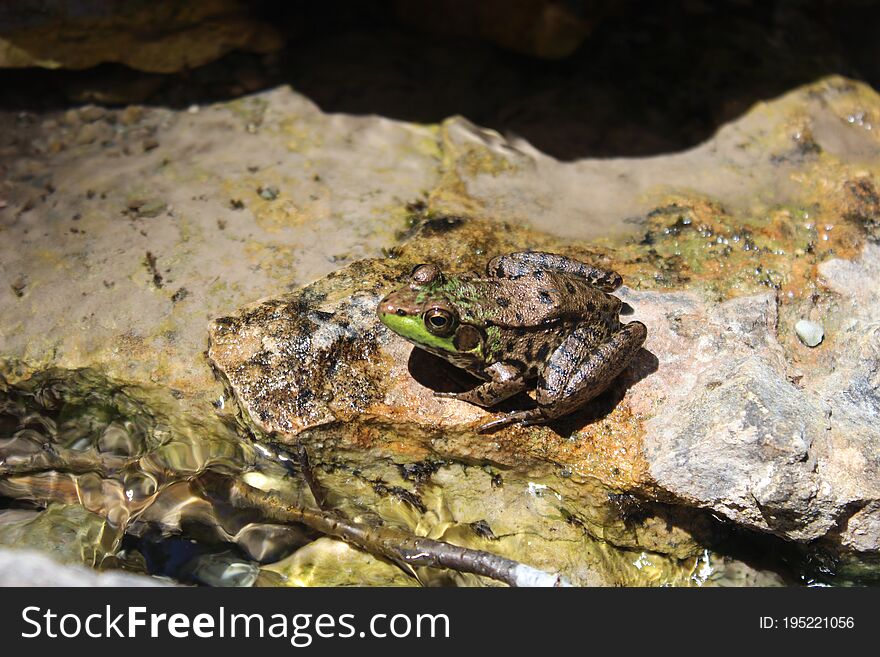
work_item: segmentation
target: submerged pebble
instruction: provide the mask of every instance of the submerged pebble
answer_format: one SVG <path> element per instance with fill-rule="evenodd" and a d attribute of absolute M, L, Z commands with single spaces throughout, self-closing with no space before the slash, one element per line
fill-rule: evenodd
<path fill-rule="evenodd" d="M 809 347 L 816 347 L 824 340 L 824 327 L 819 323 L 807 320 L 799 320 L 795 326 L 795 330 L 802 343 Z"/>
<path fill-rule="evenodd" d="M 203 554 L 192 560 L 185 568 L 194 580 L 205 585 L 217 587 L 252 587 L 259 574 L 260 569 L 258 565 L 236 557 L 228 552 L 213 554 Z"/>

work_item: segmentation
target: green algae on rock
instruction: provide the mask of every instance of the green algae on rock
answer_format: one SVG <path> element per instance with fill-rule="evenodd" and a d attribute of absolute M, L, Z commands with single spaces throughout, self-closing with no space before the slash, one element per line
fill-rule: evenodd
<path fill-rule="evenodd" d="M 147 567 L 141 552 L 162 554 L 161 542 L 183 542 L 187 546 L 173 572 L 163 572 L 161 562 L 170 558 L 158 556 L 158 572 L 211 585 L 253 585 L 260 577 L 260 564 L 281 560 L 315 538 L 315 530 L 343 527 L 342 537 L 369 549 L 371 532 L 383 541 L 381 555 L 394 560 L 395 542 L 413 535 L 374 529 L 331 513 L 297 510 L 317 506 L 309 479 L 291 471 L 288 458 L 252 444 L 250 439 L 219 419 L 208 408 L 202 421 L 178 408 L 168 391 L 142 389 L 110 380 L 94 372 L 52 370 L 11 384 L 4 382 L 0 420 L 11 437 L 0 442 L 0 493 L 24 506 L 4 512 L 0 520 L 3 536 L 18 545 L 60 546 L 75 551 L 66 557 L 105 568 L 120 567 L 142 571 Z M 353 516 L 372 515 L 376 500 L 370 499 Z M 73 525 L 63 521 L 70 514 L 90 519 Z M 28 504 L 50 505 L 47 511 L 29 510 Z M 448 549 L 434 540 L 431 550 Z M 129 540 L 129 548 L 120 548 L 123 535 Z M 374 498 L 384 489 L 375 481 Z M 409 561 L 417 565 L 422 559 L 421 553 Z M 353 499 L 343 490 L 337 493 L 343 499 Z M 478 564 L 475 572 L 491 572 Z M 267 574 L 260 582 L 275 581 Z M 70 531 L 82 540 L 71 540 Z"/>
<path fill-rule="evenodd" d="M 432 217 L 389 259 L 358 262 L 292 294 L 252 306 L 212 327 L 209 355 L 257 429 L 285 442 L 304 441 L 318 453 L 360 449 L 400 462 L 429 459 L 469 463 L 487 463 L 506 469 L 506 477 L 529 478 L 573 503 L 557 505 L 558 517 L 580 518 L 586 532 L 630 549 L 648 544 L 657 552 L 684 555 L 700 545 L 698 511 L 683 524 L 687 539 L 642 518 L 641 535 L 608 509 L 607 494 L 632 493 L 650 502 L 703 507 L 750 528 L 803 542 L 834 537 L 833 528 L 860 495 L 873 499 L 873 480 L 868 470 L 825 470 L 837 460 L 826 439 L 842 440 L 866 459 L 872 448 L 870 413 L 852 419 L 861 426 L 851 439 L 827 422 L 828 405 L 839 406 L 819 379 L 808 387 L 793 385 L 785 349 L 777 338 L 777 295 L 767 292 L 718 300 L 711 289 L 721 270 L 700 271 L 702 287 L 694 277 L 689 292 L 620 289 L 617 293 L 650 328 L 645 352 L 597 403 L 591 404 L 572 421 L 545 428 L 510 428 L 488 437 L 475 433 L 488 412 L 464 403 L 433 398 L 432 391 L 456 385 L 456 372 L 381 330 L 372 309 L 385 290 L 395 287 L 418 262 L 435 262 L 442 267 L 479 267 L 492 255 L 510 250 L 511 243 L 545 249 L 554 244 L 550 237 L 513 229 L 500 239 L 489 223 Z M 614 256 L 614 250 L 606 249 L 578 257 L 603 263 Z M 656 506 L 645 513 L 649 519 L 660 511 Z M 724 450 L 719 441 L 739 446 Z M 571 246 L 554 247 L 572 255 Z"/>

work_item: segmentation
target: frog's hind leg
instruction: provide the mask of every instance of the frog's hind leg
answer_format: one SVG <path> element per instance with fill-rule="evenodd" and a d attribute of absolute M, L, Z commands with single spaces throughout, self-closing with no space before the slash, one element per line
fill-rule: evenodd
<path fill-rule="evenodd" d="M 514 278 L 539 271 L 552 271 L 565 273 L 582 278 L 598 289 L 611 293 L 622 285 L 622 277 L 615 272 L 598 268 L 557 254 L 542 252 L 518 252 L 492 258 L 487 265 L 487 275 L 502 278 Z"/>
<path fill-rule="evenodd" d="M 483 432 L 518 422 L 526 426 L 545 423 L 570 413 L 605 390 L 614 379 L 625 369 L 644 342 L 647 332 L 645 325 L 640 322 L 630 322 L 596 348 L 588 348 L 588 343 L 590 328 L 585 326 L 575 330 L 552 354 L 539 379 L 536 396 L 537 408 L 511 413 L 481 426 L 479 430 Z"/>

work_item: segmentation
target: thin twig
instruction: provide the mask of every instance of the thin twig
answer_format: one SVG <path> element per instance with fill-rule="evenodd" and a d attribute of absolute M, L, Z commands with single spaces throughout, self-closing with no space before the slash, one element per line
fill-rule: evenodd
<path fill-rule="evenodd" d="M 487 552 L 465 548 L 444 542 L 413 535 L 388 527 L 374 527 L 347 520 L 329 512 L 297 507 L 240 481 L 230 480 L 229 498 L 233 503 L 259 509 L 268 520 L 283 523 L 295 522 L 304 524 L 326 535 L 338 538 L 354 545 L 372 554 L 380 556 L 408 568 L 426 566 L 476 574 L 500 581 L 512 586 L 571 586 L 562 575 L 539 570 L 518 562 Z"/>
<path fill-rule="evenodd" d="M 298 442 L 295 447 L 295 452 L 302 476 L 306 483 L 319 509 L 327 511 L 326 495 L 311 466 L 307 450 L 302 442 Z"/>
<path fill-rule="evenodd" d="M 513 560 L 484 551 L 465 548 L 444 542 L 417 536 L 388 527 L 375 527 L 345 519 L 332 511 L 316 510 L 293 506 L 274 495 L 268 494 L 239 480 L 218 477 L 218 484 L 225 479 L 229 492 L 229 500 L 234 504 L 259 510 L 267 520 L 285 524 L 294 522 L 303 524 L 323 534 L 341 539 L 370 553 L 385 558 L 410 572 L 416 567 L 446 568 L 488 577 L 515 587 L 530 586 L 571 586 L 561 574 L 542 571 Z M 112 461 L 112 466 L 95 455 L 85 454 L 74 463 L 64 462 L 64 470 L 78 472 L 95 472 L 107 477 L 120 463 Z M 53 470 L 44 463 L 0 464 L 0 476 L 37 475 Z"/>

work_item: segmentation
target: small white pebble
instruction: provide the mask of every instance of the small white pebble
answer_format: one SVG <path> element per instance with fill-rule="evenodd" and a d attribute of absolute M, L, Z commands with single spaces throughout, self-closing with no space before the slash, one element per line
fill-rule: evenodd
<path fill-rule="evenodd" d="M 809 347 L 816 347 L 824 340 L 824 327 L 819 323 L 807 320 L 799 320 L 795 326 L 795 331 L 802 342 Z"/>

